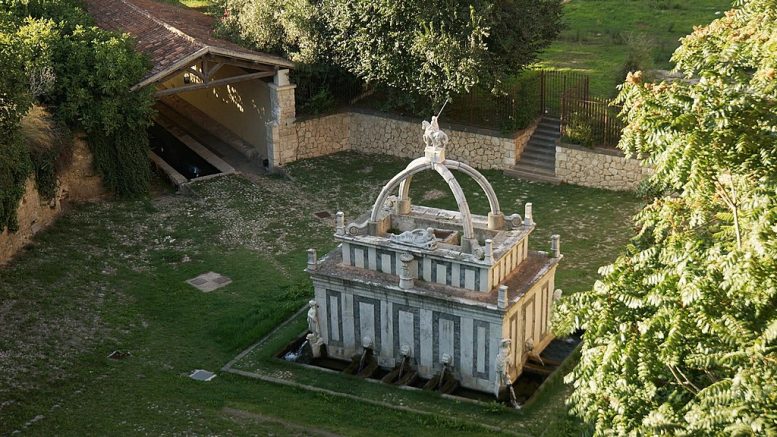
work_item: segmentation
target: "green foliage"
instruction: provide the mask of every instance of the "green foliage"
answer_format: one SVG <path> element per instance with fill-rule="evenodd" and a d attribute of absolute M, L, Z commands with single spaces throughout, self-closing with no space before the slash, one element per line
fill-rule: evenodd
<path fill-rule="evenodd" d="M 291 78 L 297 86 L 295 93 L 297 114 L 318 114 L 330 111 L 337 107 L 346 105 L 360 93 L 361 89 L 360 81 L 348 72 L 336 66 L 318 63 L 319 64 L 299 64 L 291 73 Z"/>
<path fill-rule="evenodd" d="M 471 3 L 462 2 L 430 1 L 310 0 L 284 0 L 281 4 L 264 0 L 222 0 L 218 3 L 225 9 L 224 23 L 229 32 L 252 44 L 258 49 L 283 54 L 296 61 L 340 66 L 371 85 L 385 86 L 429 98 L 438 106 L 447 96 L 467 91 L 478 85 L 487 89 L 500 89 L 503 80 L 534 60 L 539 50 L 548 45 L 560 30 L 561 0 L 494 0 Z"/>
<path fill-rule="evenodd" d="M 769 0 L 750 0 L 685 38 L 673 59 L 688 80 L 657 84 L 644 83 L 640 74 L 630 74 L 618 98 L 624 105 L 623 117 L 629 123 L 619 144 L 627 154 L 641 156 L 656 169 L 651 181 L 656 192 L 673 193 L 656 199 L 638 215 L 639 233 L 614 264 L 600 269 L 602 276 L 592 290 L 567 297 L 559 307 L 558 331 L 586 329 L 581 361 L 568 378 L 575 388 L 570 400 L 572 410 L 594 426 L 598 434 L 777 435 L 777 191 L 777 150 L 774 146 L 777 117 L 777 4 Z"/>
<path fill-rule="evenodd" d="M 0 231 L 6 227 L 12 232 L 18 229 L 18 224 L 16 212 L 19 202 L 25 191 L 25 184 L 32 167 L 27 149 L 18 132 L 14 132 L 0 140 Z"/>
<path fill-rule="evenodd" d="M 35 97 L 52 107 L 57 117 L 73 129 L 85 131 L 95 159 L 96 170 L 100 173 L 107 188 L 121 195 L 138 195 L 147 191 L 150 174 L 147 158 L 148 141 L 145 130 L 150 123 L 152 101 L 149 90 L 131 91 L 132 86 L 143 77 L 149 67 L 143 57 L 135 52 L 128 37 L 100 29 L 92 25 L 91 19 L 77 0 L 12 0 L 2 5 L 3 11 L 9 22 L 2 33 L 15 32 L 22 51 L 22 68 L 15 69 L 25 76 L 9 76 L 27 97 L 26 109 Z M 60 154 L 57 150 L 38 149 L 34 154 L 36 174 L 40 177 L 39 184 L 49 196 L 53 187 L 55 163 Z"/>
<path fill-rule="evenodd" d="M 87 133 L 96 169 L 100 173 L 107 188 L 121 195 L 139 195 L 147 192 L 150 173 L 147 156 L 148 140 L 145 130 L 150 125 L 152 100 L 149 89 L 131 91 L 132 86 L 140 80 L 147 70 L 147 62 L 133 50 L 131 43 L 127 37 L 105 31 L 95 27 L 79 27 L 71 34 L 63 37 L 54 53 L 54 63 L 58 78 L 51 100 L 57 104 L 58 115 L 70 125 Z"/>
<path fill-rule="evenodd" d="M 507 95 L 514 100 L 512 105 L 512 112 L 509 125 L 501 127 L 506 131 L 512 131 L 528 127 L 537 117 L 542 111 L 540 97 L 540 72 L 535 70 L 527 70 L 520 73 L 509 88 Z"/>
<path fill-rule="evenodd" d="M 136 195 L 146 192 L 150 175 L 147 158 L 148 141 L 145 130 L 150 122 L 152 100 L 148 91 L 132 92 L 131 88 L 147 71 L 146 61 L 133 48 L 127 37 L 91 26 L 91 20 L 77 0 L 10 0 L 0 4 L 0 145 L 3 149 L 0 160 L 0 228 L 16 229 L 15 213 L 28 176 L 34 172 L 38 190 L 44 198 L 54 197 L 57 184 L 57 172 L 67 160 L 70 145 L 68 127 L 86 132 L 95 158 L 95 166 L 109 189 L 121 195 Z M 35 102 L 48 104 L 55 111 L 57 123 L 39 105 L 31 112 Z"/>
<path fill-rule="evenodd" d="M 593 129 L 591 124 L 592 120 L 584 115 L 573 111 L 565 125 L 563 141 L 591 148 L 595 143 Z"/>
<path fill-rule="evenodd" d="M 649 36 L 643 33 L 627 32 L 622 35 L 623 40 L 627 47 L 627 57 L 619 77 L 619 81 L 623 81 L 629 72 L 642 71 L 646 71 L 651 70 L 654 66 L 654 59 L 655 43 Z"/>

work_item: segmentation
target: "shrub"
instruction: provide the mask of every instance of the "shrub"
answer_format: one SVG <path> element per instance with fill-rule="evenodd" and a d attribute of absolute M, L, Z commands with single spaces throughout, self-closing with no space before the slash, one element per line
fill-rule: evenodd
<path fill-rule="evenodd" d="M 623 81 L 629 72 L 638 71 L 646 71 L 652 69 L 655 64 L 655 41 L 646 34 L 634 32 L 625 32 L 622 36 L 624 42 L 627 46 L 628 52 L 626 61 L 621 72 L 620 80 Z"/>
<path fill-rule="evenodd" d="M 69 156 L 70 137 L 69 128 L 86 131 L 94 157 L 94 164 L 109 189 L 121 195 L 137 195 L 147 192 L 150 171 L 147 157 L 148 141 L 146 131 L 152 116 L 150 90 L 129 91 L 144 76 L 148 66 L 143 57 L 134 51 L 130 40 L 125 36 L 96 28 L 78 0 L 8 0 L 0 4 L 0 230 L 6 227 L 14 231 L 17 227 L 16 211 L 28 177 L 33 173 L 42 197 L 52 197 L 56 190 L 57 173 Z M 46 104 L 54 110 L 54 118 L 39 106 L 32 106 L 35 101 Z"/>
<path fill-rule="evenodd" d="M 565 126 L 563 139 L 567 142 L 591 148 L 594 144 L 595 140 L 590 120 L 586 117 L 574 111 L 570 116 L 566 122 Z"/>
<path fill-rule="evenodd" d="M 55 121 L 51 114 L 39 105 L 34 105 L 21 121 L 20 132 L 29 153 L 37 187 L 39 194 L 45 199 L 52 199 L 56 193 L 57 183 L 57 175 L 70 161 L 72 150 L 72 135 L 70 131 L 63 123 Z"/>

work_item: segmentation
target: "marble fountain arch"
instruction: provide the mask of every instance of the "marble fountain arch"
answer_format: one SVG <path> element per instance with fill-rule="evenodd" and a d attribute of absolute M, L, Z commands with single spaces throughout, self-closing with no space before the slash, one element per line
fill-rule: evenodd
<path fill-rule="evenodd" d="M 308 340 L 317 356 L 323 349 L 331 357 L 349 360 L 369 353 L 377 365 L 388 369 L 406 366 L 421 378 L 436 380 L 441 391 L 457 386 L 494 393 L 498 396 L 519 376 L 527 359 L 538 356 L 553 338 L 550 325 L 553 302 L 560 293 L 554 291 L 555 272 L 561 257 L 558 236 L 553 235 L 549 252 L 528 250 L 528 238 L 536 226 L 532 217 L 532 203 L 526 203 L 523 219 L 518 213 L 505 217 L 492 186 L 480 172 L 465 163 L 446 159 L 445 149 L 448 139 L 434 118 L 423 124 L 424 155 L 414 160 L 383 187 L 370 211 L 347 224 L 343 213 L 337 212 L 334 238 L 341 244 L 321 259 L 310 249 L 307 270 L 314 284 L 315 298 L 311 303 L 312 320 Z M 457 202 L 457 211 L 413 205 L 409 193 L 413 176 L 427 170 L 434 170 L 447 182 Z M 465 195 L 452 170 L 460 172 L 474 179 L 488 198 L 490 210 L 487 216 L 472 215 Z"/>

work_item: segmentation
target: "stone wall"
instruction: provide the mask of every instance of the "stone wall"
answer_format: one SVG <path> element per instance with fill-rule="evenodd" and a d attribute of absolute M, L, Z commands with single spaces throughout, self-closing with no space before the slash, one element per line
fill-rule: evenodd
<path fill-rule="evenodd" d="M 622 191 L 627 190 L 635 190 L 643 179 L 651 173 L 651 169 L 642 166 L 639 160 L 626 158 L 616 151 L 604 150 L 594 150 L 565 144 L 556 146 L 556 154 L 555 169 L 556 175 L 562 182 L 590 187 Z"/>
<path fill-rule="evenodd" d="M 310 158 L 347 150 L 364 153 L 385 154 L 399 157 L 414 158 L 422 155 L 423 147 L 421 121 L 394 117 L 385 114 L 357 112 L 345 112 L 319 117 L 310 117 L 297 120 L 294 124 L 294 138 L 285 144 L 295 146 L 282 154 L 284 164 L 299 159 Z M 521 149 L 531 135 L 535 126 L 526 129 L 513 136 L 501 136 L 491 131 L 448 126 L 443 123 L 442 128 L 451 139 L 445 151 L 448 158 L 461 161 L 481 169 L 502 169 L 515 165 L 516 149 Z"/>
<path fill-rule="evenodd" d="M 293 160 L 311 158 L 330 154 L 350 149 L 350 139 L 349 135 L 352 117 L 350 113 L 337 113 L 320 117 L 313 117 L 297 120 L 294 124 L 297 148 Z"/>
<path fill-rule="evenodd" d="M 93 170 L 92 161 L 93 157 L 87 145 L 83 139 L 75 138 L 72 161 L 59 177 L 59 185 L 53 199 L 49 200 L 42 199 L 37 190 L 33 178 L 28 179 L 23 196 L 17 210 L 19 229 L 12 233 L 5 229 L 0 232 L 0 265 L 9 261 L 15 253 L 29 243 L 34 235 L 53 223 L 63 211 L 63 206 L 69 202 L 94 200 L 105 195 L 101 179 Z"/>
<path fill-rule="evenodd" d="M 401 119 L 383 115 L 363 113 L 352 113 L 350 139 L 351 150 L 366 153 L 386 154 L 400 157 L 415 158 L 422 155 L 423 147 L 421 121 Z M 473 129 L 464 129 L 448 126 L 443 123 L 441 127 L 451 139 L 446 148 L 446 155 L 449 159 L 458 160 L 480 169 L 501 169 L 515 164 L 515 138 L 498 136 L 488 131 Z"/>

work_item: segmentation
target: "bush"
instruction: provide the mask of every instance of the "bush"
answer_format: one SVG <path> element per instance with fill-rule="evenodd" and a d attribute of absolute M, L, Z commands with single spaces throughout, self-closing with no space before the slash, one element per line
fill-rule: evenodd
<path fill-rule="evenodd" d="M 18 224 L 16 212 L 20 201 L 25 191 L 25 184 L 32 169 L 29 153 L 18 131 L 3 137 L 0 141 L 0 232 L 6 227 L 12 232 L 18 230 Z"/>
<path fill-rule="evenodd" d="M 39 192 L 46 199 L 55 195 L 58 171 L 68 160 L 70 149 L 70 128 L 85 131 L 95 157 L 94 164 L 109 189 L 121 195 L 137 195 L 147 192 L 150 172 L 147 156 L 148 144 L 146 129 L 151 123 L 151 90 L 129 91 L 145 74 L 149 67 L 142 56 L 135 52 L 130 40 L 125 36 L 94 27 L 88 15 L 77 0 L 10 0 L 0 3 L 0 230 L 6 227 L 14 231 L 17 227 L 16 211 L 28 177 L 34 172 Z M 47 105 L 54 110 L 54 118 L 39 106 L 32 106 L 36 101 Z"/>
<path fill-rule="evenodd" d="M 349 73 L 337 67 L 324 64 L 298 64 L 297 68 L 291 72 L 291 78 L 297 86 L 295 93 L 297 114 L 318 114 L 327 112 L 348 104 L 362 91 L 361 81 Z"/>
<path fill-rule="evenodd" d="M 536 119 L 541 112 L 540 89 L 540 76 L 541 72 L 536 70 L 527 70 L 520 74 L 510 90 L 509 95 L 513 95 L 513 110 L 508 124 L 502 128 L 505 130 L 510 131 L 526 128 Z"/>
<path fill-rule="evenodd" d="M 63 123 L 55 121 L 52 116 L 41 106 L 37 105 L 32 107 L 22 120 L 20 131 L 29 153 L 38 192 L 45 199 L 51 199 L 55 196 L 57 187 L 57 177 L 59 173 L 70 161 L 72 153 L 72 135 L 70 131 Z"/>
<path fill-rule="evenodd" d="M 655 62 L 655 41 L 648 36 L 642 33 L 630 32 L 625 32 L 622 36 L 624 42 L 627 46 L 628 50 L 627 58 L 622 69 L 619 83 L 624 80 L 629 72 L 640 71 L 646 71 L 654 68 Z"/>
<path fill-rule="evenodd" d="M 581 114 L 575 112 L 570 115 L 565 125 L 563 139 L 563 140 L 570 143 L 579 145 L 590 148 L 594 146 L 595 140 L 592 127 L 589 119 Z"/>

